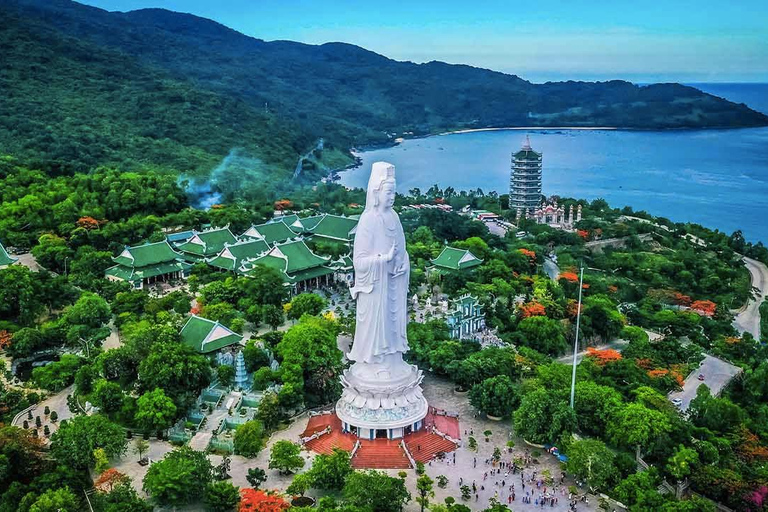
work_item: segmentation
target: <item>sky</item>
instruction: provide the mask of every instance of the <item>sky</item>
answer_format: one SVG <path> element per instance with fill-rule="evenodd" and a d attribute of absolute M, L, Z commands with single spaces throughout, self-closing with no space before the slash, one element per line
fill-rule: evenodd
<path fill-rule="evenodd" d="M 87 4 L 113 11 L 126 11 L 154 6 L 210 18 L 243 33 L 266 40 L 291 40 L 314 44 L 336 41 L 349 42 L 398 60 L 425 62 L 433 60 L 477 66 L 515 74 L 532 81 L 625 79 L 635 82 L 768 82 L 768 0 L 728 0 L 717 2 L 706 0 L 614 0 L 608 1 L 554 0 L 504 1 L 430 0 L 390 1 L 344 0 L 80 0 Z"/>

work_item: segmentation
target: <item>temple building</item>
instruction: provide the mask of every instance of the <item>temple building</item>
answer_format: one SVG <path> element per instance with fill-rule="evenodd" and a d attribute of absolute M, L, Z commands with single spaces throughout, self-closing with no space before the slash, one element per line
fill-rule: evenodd
<path fill-rule="evenodd" d="M 297 240 L 274 245 L 274 247 L 266 253 L 254 259 L 246 259 L 238 270 L 247 276 L 258 265 L 264 265 L 276 269 L 282 274 L 285 286 L 291 286 L 293 293 L 298 293 L 332 283 L 334 279 L 335 270 L 331 265 L 330 258 L 319 256 L 312 252 L 303 240 Z"/>
<path fill-rule="evenodd" d="M 558 204 L 556 199 L 552 199 L 535 210 L 532 216 L 538 224 L 544 224 L 557 229 L 568 230 L 572 230 L 574 225 L 582 219 L 582 205 L 578 204 L 575 215 L 574 214 L 574 205 L 570 204 L 567 215 L 564 206 Z"/>
<path fill-rule="evenodd" d="M 483 260 L 478 258 L 468 250 L 454 248 L 446 245 L 437 258 L 430 260 L 434 269 L 454 271 L 464 270 L 475 267 L 481 264 Z"/>
<path fill-rule="evenodd" d="M 206 354 L 214 352 L 228 346 L 239 344 L 243 341 L 243 336 L 236 333 L 218 322 L 194 315 L 191 315 L 180 331 L 180 336 L 182 343 L 202 354 Z"/>
<path fill-rule="evenodd" d="M 215 256 L 207 260 L 208 265 L 221 269 L 234 272 L 238 272 L 244 262 L 249 259 L 255 259 L 262 255 L 270 250 L 270 246 L 263 240 L 250 238 L 243 241 L 237 242 L 233 244 L 225 244 L 224 248 Z"/>
<path fill-rule="evenodd" d="M 351 217 L 323 214 L 317 220 L 308 230 L 313 241 L 337 242 L 349 245 L 352 241 L 358 222 L 356 218 Z M 300 221 L 306 225 L 306 220 Z"/>
<path fill-rule="evenodd" d="M 113 258 L 116 265 L 105 270 L 105 277 L 110 280 L 121 281 L 126 281 L 132 284 L 134 288 L 141 289 L 153 283 L 186 278 L 192 265 L 185 260 L 182 254 L 172 249 L 166 240 L 165 241 L 132 247 L 126 247 L 118 256 Z"/>
<path fill-rule="evenodd" d="M 201 261 L 215 256 L 220 253 L 227 244 L 233 244 L 238 241 L 226 225 L 224 228 L 215 228 L 199 232 L 194 230 L 193 236 L 176 246 L 177 250 L 183 253 L 185 259 L 193 263 Z"/>
<path fill-rule="evenodd" d="M 542 186 L 542 154 L 535 151 L 531 148 L 529 139 L 526 135 L 526 140 L 521 149 L 512 155 L 509 202 L 509 208 L 525 215 L 533 212 L 541 204 Z"/>
<path fill-rule="evenodd" d="M 445 319 L 450 331 L 452 339 L 472 339 L 474 334 L 485 329 L 485 317 L 482 306 L 477 297 L 469 294 L 465 294 L 456 299 L 451 300 Z"/>
<path fill-rule="evenodd" d="M 18 258 L 14 258 L 10 256 L 2 244 L 0 242 L 0 269 L 4 268 L 16 262 Z"/>
<path fill-rule="evenodd" d="M 271 246 L 273 244 L 287 241 L 296 237 L 301 233 L 301 229 L 297 226 L 295 231 L 282 220 L 273 220 L 269 222 L 252 226 L 242 234 L 242 238 L 249 238 L 262 240 Z"/>

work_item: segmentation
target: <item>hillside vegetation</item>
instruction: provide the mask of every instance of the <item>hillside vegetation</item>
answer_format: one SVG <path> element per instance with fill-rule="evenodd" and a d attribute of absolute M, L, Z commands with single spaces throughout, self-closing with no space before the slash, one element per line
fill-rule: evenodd
<path fill-rule="evenodd" d="M 349 44 L 333 43 L 316 46 L 284 41 L 267 42 L 247 36 L 204 18 L 157 9 L 114 13 L 64 0 L 5 0 L 0 3 L 0 49 L 4 55 L 0 78 L 0 144 L 6 152 L 50 170 L 71 172 L 105 164 L 130 169 L 155 168 L 200 174 L 210 170 L 233 149 L 243 149 L 281 177 L 294 169 L 298 159 L 322 136 L 328 149 L 387 142 L 397 133 L 427 134 L 451 129 L 508 126 L 614 126 L 635 128 L 729 127 L 767 125 L 767 116 L 690 87 L 674 84 L 659 84 L 640 87 L 623 81 L 532 84 L 516 76 L 463 65 L 399 62 Z"/>

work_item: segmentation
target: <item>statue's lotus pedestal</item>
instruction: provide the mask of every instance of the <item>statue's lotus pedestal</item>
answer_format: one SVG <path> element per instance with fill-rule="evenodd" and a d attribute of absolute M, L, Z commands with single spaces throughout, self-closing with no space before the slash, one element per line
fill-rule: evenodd
<path fill-rule="evenodd" d="M 345 371 L 341 379 L 344 389 L 342 396 L 336 404 L 336 413 L 342 423 L 343 430 L 364 439 L 388 438 L 397 439 L 423 428 L 428 411 L 428 405 L 421 388 L 424 373 L 415 366 L 404 362 L 400 353 L 388 355 L 381 363 L 366 363 L 358 362 Z"/>

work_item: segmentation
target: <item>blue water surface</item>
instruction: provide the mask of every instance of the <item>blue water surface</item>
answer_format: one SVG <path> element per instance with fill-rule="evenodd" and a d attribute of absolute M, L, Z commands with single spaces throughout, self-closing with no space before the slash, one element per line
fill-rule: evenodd
<path fill-rule="evenodd" d="M 417 186 L 424 191 L 435 183 L 461 190 L 480 188 L 484 191 L 508 192 L 510 153 L 519 148 L 527 132 L 535 150 L 543 152 L 543 193 L 590 199 L 605 198 L 613 207 L 626 205 L 677 221 L 690 221 L 727 232 L 741 229 L 748 240 L 768 242 L 768 128 L 749 129 L 675 131 L 559 130 L 511 130 L 444 135 L 406 141 L 395 147 L 367 151 L 360 154 L 364 163 L 361 167 L 342 173 L 342 183 L 349 186 L 365 187 L 372 162 L 383 160 L 397 165 L 398 189 L 401 193 Z M 768 84 L 692 84 L 708 92 L 768 113 Z"/>

